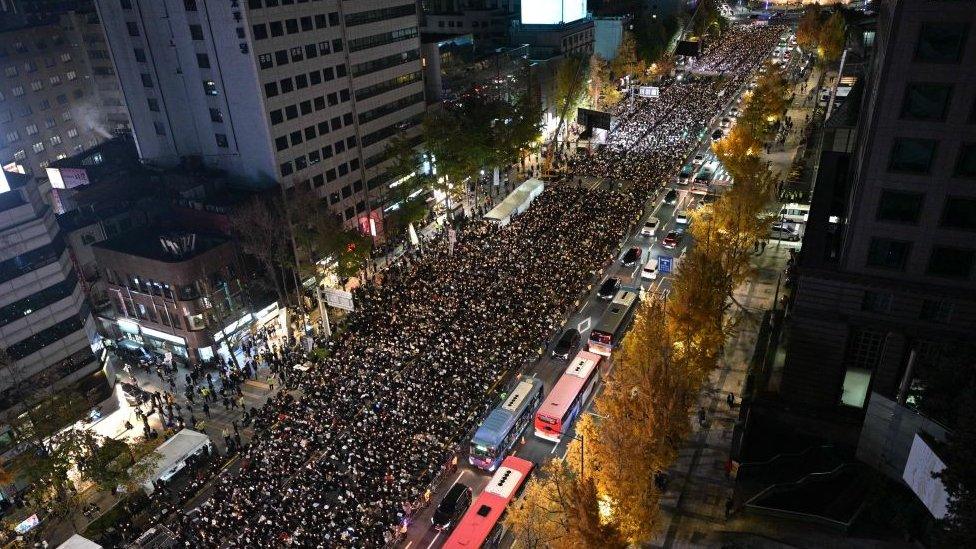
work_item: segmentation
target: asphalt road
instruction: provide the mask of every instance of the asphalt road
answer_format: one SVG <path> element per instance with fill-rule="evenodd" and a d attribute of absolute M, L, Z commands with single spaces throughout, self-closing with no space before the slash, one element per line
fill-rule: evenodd
<path fill-rule="evenodd" d="M 678 185 L 677 172 L 665 188 L 649 201 L 641 218 L 631 234 L 622 242 L 615 261 L 599 277 L 595 277 L 588 293 L 561 329 L 574 328 L 581 332 L 581 344 L 570 356 L 585 348 L 589 332 L 601 319 L 609 302 L 598 298 L 596 292 L 600 284 L 610 276 L 620 278 L 622 287 L 641 288 L 648 293 L 667 293 L 670 289 L 670 275 L 660 273 L 655 281 L 640 278 L 642 266 L 652 257 L 668 256 L 679 259 L 689 245 L 690 235 L 685 234 L 675 249 L 666 249 L 662 243 L 668 232 L 676 228 L 675 213 L 694 205 L 702 198 L 692 193 L 690 185 Z M 468 464 L 466 454 L 458 458 L 458 468 L 446 478 L 432 495 L 429 506 L 416 515 L 401 546 L 405 549 L 434 549 L 441 546 L 450 534 L 435 531 L 431 526 L 430 517 L 435 507 L 450 488 L 458 481 L 471 487 L 476 499 L 490 479 L 490 474 Z M 535 437 L 531 421 L 525 432 L 510 454 L 541 464 L 556 456 L 564 457 L 569 443 L 575 435 L 575 427 L 557 444 Z M 553 359 L 548 353 L 539 360 L 529 364 L 521 374 L 542 379 L 547 394 L 569 364 L 567 360 Z M 710 149 L 710 135 L 717 125 L 706 130 L 704 139 L 686 160 L 690 163 L 696 154 L 703 154 L 705 164 L 716 160 Z M 720 194 L 732 183 L 723 166 L 718 166 L 708 192 Z M 625 250 L 638 245 L 642 249 L 641 261 L 630 267 L 622 265 L 621 258 Z M 654 237 L 640 236 L 640 229 L 649 217 L 657 217 L 660 223 Z M 664 197 L 669 189 L 677 190 L 678 198 L 675 204 L 664 203 Z M 589 186 L 618 184 L 586 177 L 582 183 Z M 552 348 L 561 333 L 560 329 L 547 348 Z M 716 122 L 725 116 L 724 112 L 715 117 Z M 730 98 L 730 105 L 736 102 Z M 571 455 L 568 459 L 578 459 Z"/>

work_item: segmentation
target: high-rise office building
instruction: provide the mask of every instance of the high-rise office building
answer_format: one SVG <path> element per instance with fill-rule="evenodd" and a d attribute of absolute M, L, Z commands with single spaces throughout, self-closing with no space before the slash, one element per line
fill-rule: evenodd
<path fill-rule="evenodd" d="M 96 0 L 129 109 L 140 155 L 147 162 L 170 166 L 192 156 L 256 186 L 310 184 L 348 224 L 368 222 L 370 214 L 377 218 L 389 179 L 386 175 L 388 141 L 396 135 L 417 136 L 425 107 L 420 61 L 417 4 L 411 0 L 220 0 Z"/>
<path fill-rule="evenodd" d="M 976 48 L 976 11 L 969 2 L 897 0 L 879 4 L 876 50 L 866 75 L 853 152 L 823 152 L 802 252 L 800 256 L 781 389 L 786 401 L 820 417 L 849 417 L 855 427 L 872 392 L 896 400 L 929 365 L 937 364 L 946 349 L 976 333 Z"/>
<path fill-rule="evenodd" d="M 97 15 L 89 5 L 88 11 L 64 11 L 68 8 L 84 8 L 84 2 L 42 4 L 44 5 L 11 4 L 8 11 L 0 11 L 0 166 L 44 178 L 47 165 L 56 160 L 76 154 L 110 138 L 115 131 L 128 128 L 128 119 Z M 46 197 L 48 189 L 42 185 L 42 195 Z M 12 11 L 32 7 L 35 11 Z M 37 10 L 46 5 L 47 11 Z"/>
<path fill-rule="evenodd" d="M 52 387 L 58 388 L 77 382 L 83 386 L 77 391 L 85 397 L 94 386 L 107 387 L 104 382 L 89 384 L 83 379 L 99 373 L 100 363 L 93 351 L 101 345 L 92 316 L 53 211 L 42 202 L 36 183 L 28 176 L 17 173 L 0 173 L 0 310 L 0 451 L 7 451 L 6 443 L 17 437 L 8 433 L 8 427 L 30 402 L 27 397 Z"/>

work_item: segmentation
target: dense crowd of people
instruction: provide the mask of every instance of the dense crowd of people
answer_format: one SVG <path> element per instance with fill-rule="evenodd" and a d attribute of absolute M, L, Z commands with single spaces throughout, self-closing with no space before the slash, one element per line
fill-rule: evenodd
<path fill-rule="evenodd" d="M 697 138 L 694 134 L 716 110 L 721 87 L 738 86 L 780 33 L 756 27 L 738 44 L 751 52 L 740 60 L 741 69 L 722 83 L 704 80 L 669 83 L 654 104 L 639 99 L 605 151 L 573 161 L 571 171 L 642 182 L 624 192 L 600 187 L 591 189 L 556 184 L 540 195 L 527 211 L 502 228 L 480 220 L 428 244 L 421 255 L 411 255 L 389 269 L 382 283 L 357 289 L 357 307 L 341 334 L 325 345 L 326 356 L 305 369 L 306 353 L 296 345 L 275 351 L 273 360 L 290 378 L 292 391 L 282 391 L 251 415 L 256 432 L 249 446 L 242 451 L 239 470 L 217 477 L 211 499 L 172 525 L 183 547 L 378 547 L 392 543 L 460 443 L 491 403 L 492 391 L 505 376 L 537 356 L 591 280 L 613 257 L 622 239 L 640 217 L 647 191 L 660 184 L 682 152 L 686 155 Z M 721 41 L 712 49 L 729 54 Z"/>

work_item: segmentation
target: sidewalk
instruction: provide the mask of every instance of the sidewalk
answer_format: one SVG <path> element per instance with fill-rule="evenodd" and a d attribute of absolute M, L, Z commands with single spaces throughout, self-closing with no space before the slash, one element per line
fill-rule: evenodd
<path fill-rule="evenodd" d="M 773 307 L 779 277 L 789 257 L 789 250 L 798 244 L 772 242 L 761 255 L 754 256 L 755 276 L 735 291 L 735 299 L 745 307 L 745 312 L 734 305 L 731 313 L 739 317 L 734 333 L 727 342 L 723 358 L 699 398 L 699 405 L 706 410 L 706 426 L 699 430 L 696 409 L 691 420 L 696 430 L 680 451 L 678 459 L 670 471 L 671 481 L 661 501 L 661 531 L 653 543 L 656 548 L 720 546 L 724 530 L 729 529 L 725 519 L 726 502 L 731 497 L 734 481 L 726 476 L 726 466 L 730 458 L 734 424 L 738 417 L 738 407 L 756 342 L 763 311 Z M 730 409 L 725 399 L 730 392 L 737 398 L 734 408 Z"/>

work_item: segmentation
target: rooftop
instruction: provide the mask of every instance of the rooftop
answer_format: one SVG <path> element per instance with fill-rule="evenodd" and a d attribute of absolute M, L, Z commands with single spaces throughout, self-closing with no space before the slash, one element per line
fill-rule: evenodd
<path fill-rule="evenodd" d="M 133 230 L 94 245 L 95 247 L 153 260 L 170 263 L 175 263 L 187 261 L 229 242 L 227 238 L 218 235 L 195 232 L 165 230 L 158 227 L 147 227 Z"/>

